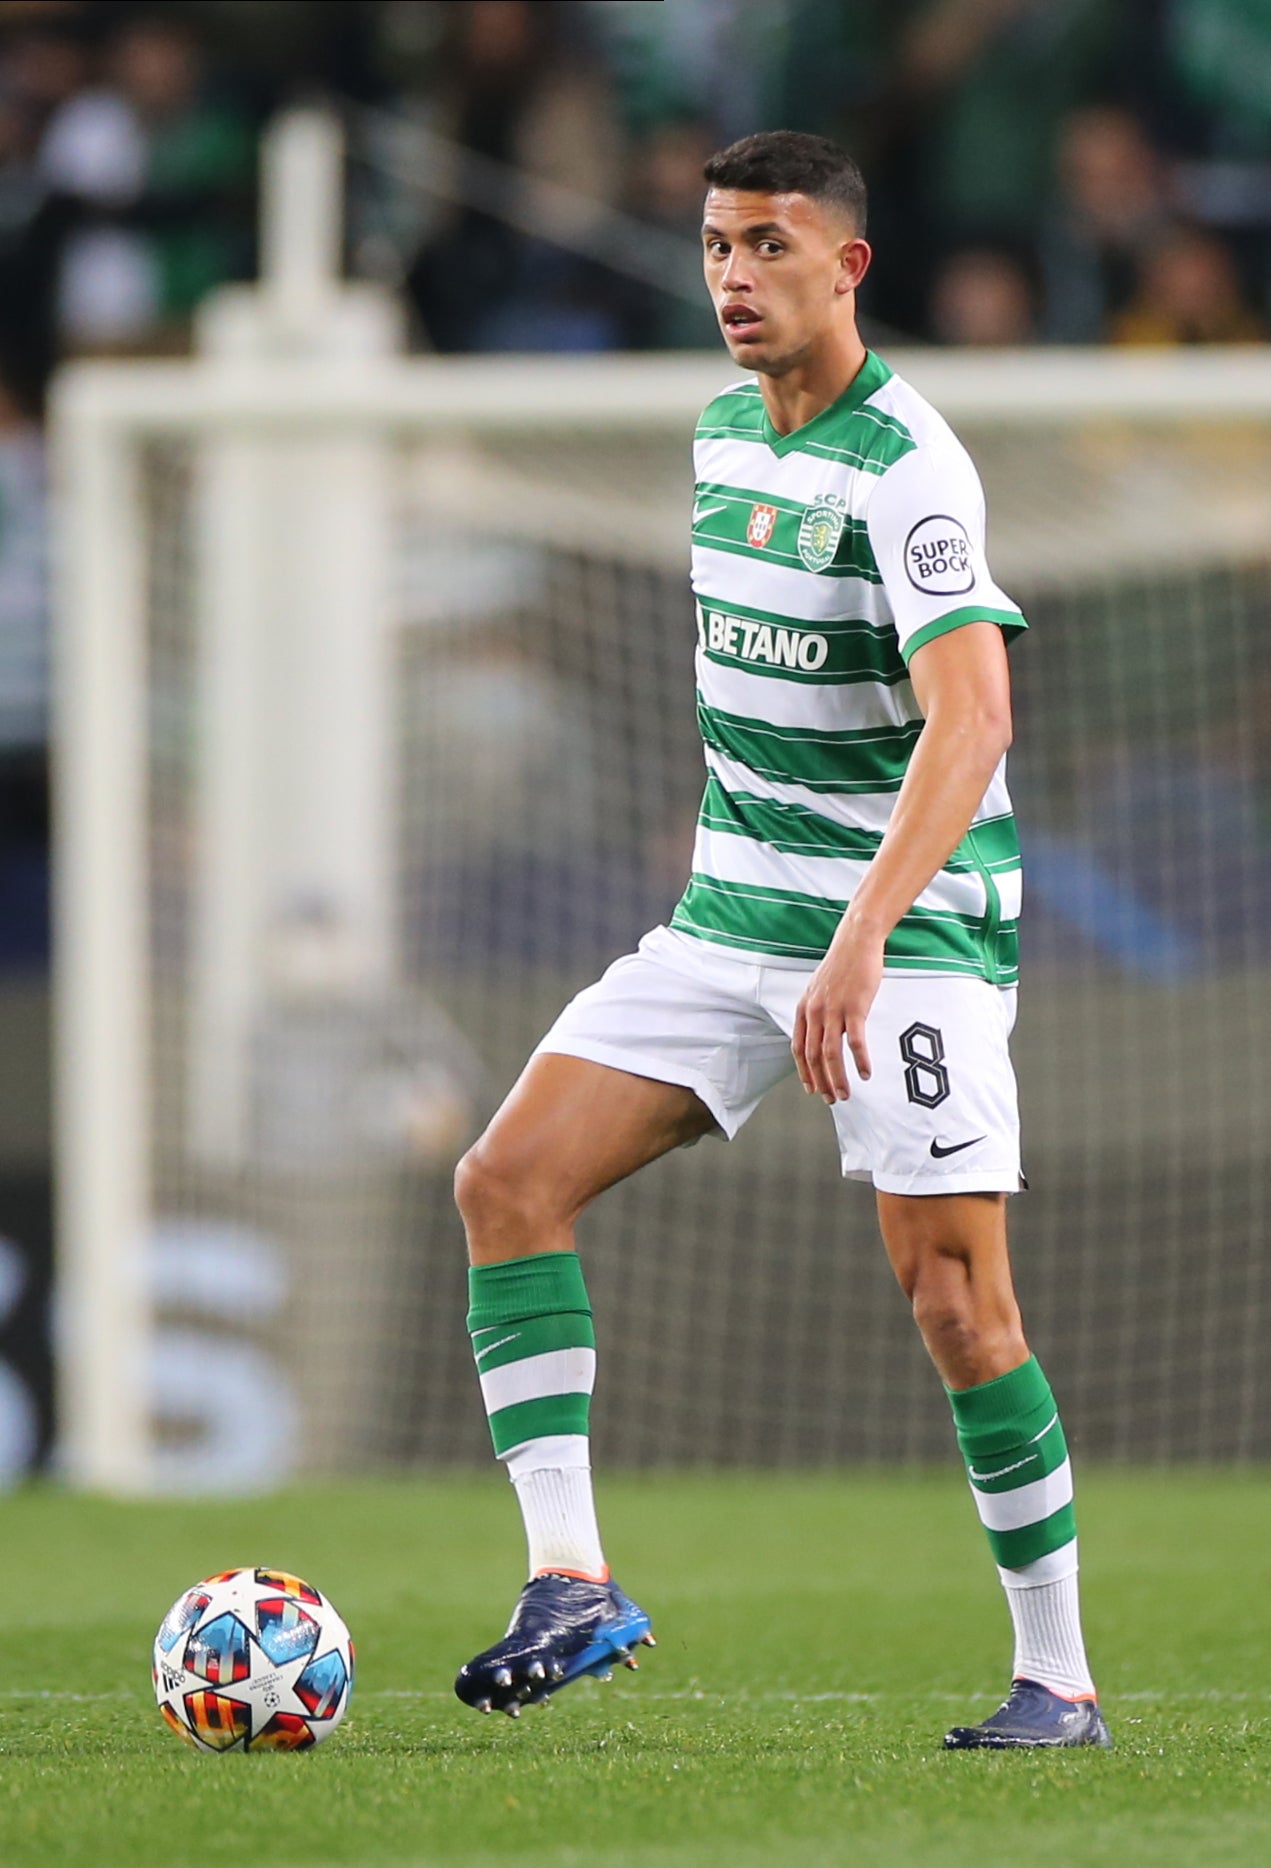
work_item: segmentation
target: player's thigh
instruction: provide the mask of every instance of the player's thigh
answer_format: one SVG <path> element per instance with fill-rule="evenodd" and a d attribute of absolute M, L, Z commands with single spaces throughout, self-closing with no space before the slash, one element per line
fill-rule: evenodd
<path fill-rule="evenodd" d="M 512 1199 L 532 1206 L 568 1224 L 600 1193 L 676 1147 L 695 1141 L 715 1127 L 714 1117 L 692 1090 L 566 1054 L 538 1053 L 530 1062 L 466 1160 L 460 1175 L 460 1199 L 474 1205 Z"/>

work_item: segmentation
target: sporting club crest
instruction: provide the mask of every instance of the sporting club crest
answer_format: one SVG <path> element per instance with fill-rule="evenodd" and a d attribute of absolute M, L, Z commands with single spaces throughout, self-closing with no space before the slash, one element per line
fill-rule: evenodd
<path fill-rule="evenodd" d="M 827 496 L 807 508 L 800 525 L 797 542 L 798 554 L 805 567 L 815 573 L 823 570 L 833 562 L 846 520 L 846 501 Z"/>
<path fill-rule="evenodd" d="M 766 547 L 771 539 L 778 511 L 773 507 L 765 504 L 756 504 L 752 509 L 747 527 L 747 541 L 753 546 L 760 549 Z"/>

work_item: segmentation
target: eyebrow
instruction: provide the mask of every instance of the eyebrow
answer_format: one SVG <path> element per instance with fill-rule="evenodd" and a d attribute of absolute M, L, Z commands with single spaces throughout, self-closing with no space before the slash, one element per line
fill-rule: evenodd
<path fill-rule="evenodd" d="M 782 233 L 786 232 L 778 220 L 747 225 L 742 231 L 745 236 L 756 237 L 776 232 Z M 704 222 L 702 229 L 703 235 L 723 235 L 723 230 L 709 222 Z"/>

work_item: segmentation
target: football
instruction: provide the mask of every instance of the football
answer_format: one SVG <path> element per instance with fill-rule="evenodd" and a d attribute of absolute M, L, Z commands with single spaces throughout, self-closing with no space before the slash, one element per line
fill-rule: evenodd
<path fill-rule="evenodd" d="M 329 1601 L 312 1585 L 285 1571 L 244 1567 L 214 1575 L 186 1589 L 166 1615 L 155 1639 L 152 1674 L 159 1710 L 170 1727 L 197 1750 L 215 1752 L 307 1749 L 328 1737 L 344 1717 L 353 1685 L 354 1650 L 346 1625 Z"/>

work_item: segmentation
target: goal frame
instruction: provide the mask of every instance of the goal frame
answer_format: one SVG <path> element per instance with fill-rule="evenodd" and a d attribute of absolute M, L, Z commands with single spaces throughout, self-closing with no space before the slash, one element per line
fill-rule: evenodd
<path fill-rule="evenodd" d="M 141 472 L 143 449 L 157 439 L 260 435 L 396 437 L 496 425 L 505 431 L 548 421 L 579 429 L 662 429 L 682 421 L 686 450 L 698 410 L 737 373 L 725 357 L 696 354 L 544 360 L 536 358 L 196 359 L 186 362 L 82 362 L 63 367 L 54 385 L 50 416 L 56 580 L 53 730 L 56 1263 L 59 1470 L 73 1486 L 142 1495 L 153 1487 L 147 1372 L 153 1316 L 148 1281 L 150 1104 L 147 819 L 146 515 Z M 953 422 L 1071 424 L 1097 418 L 1271 419 L 1271 355 L 1234 347 L 1203 352 L 1098 350 L 894 353 L 888 360 Z"/>

